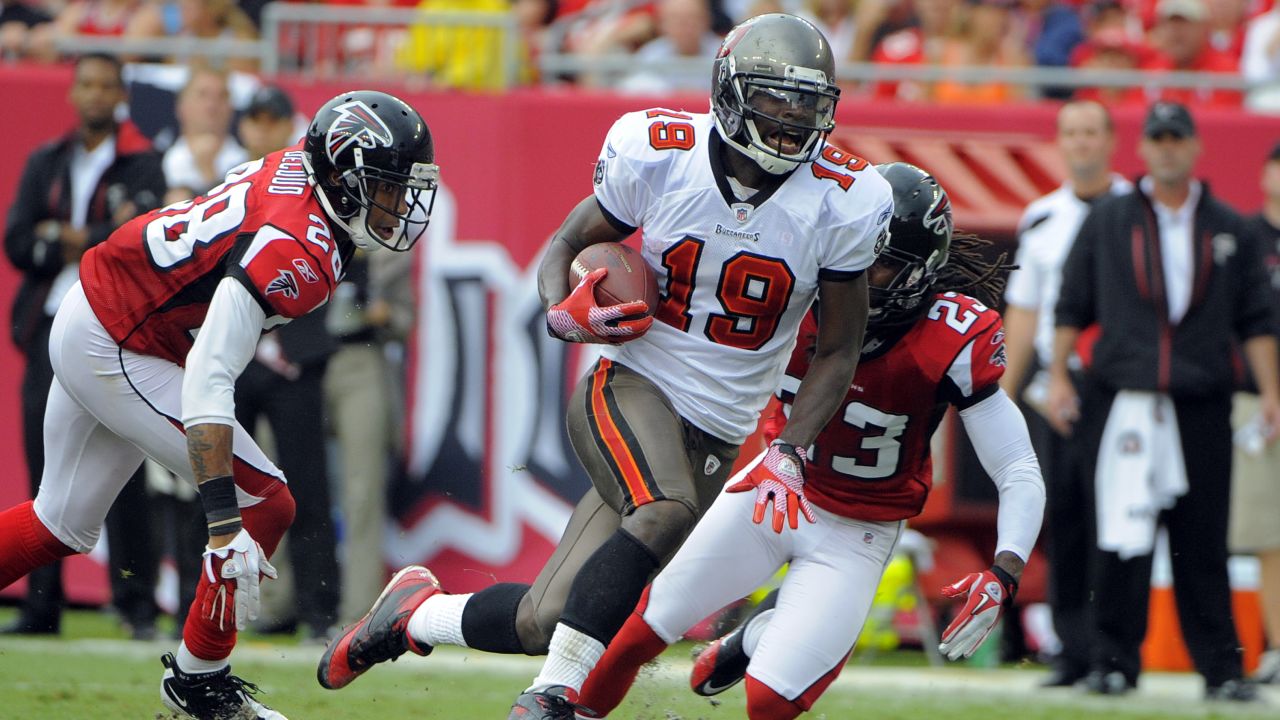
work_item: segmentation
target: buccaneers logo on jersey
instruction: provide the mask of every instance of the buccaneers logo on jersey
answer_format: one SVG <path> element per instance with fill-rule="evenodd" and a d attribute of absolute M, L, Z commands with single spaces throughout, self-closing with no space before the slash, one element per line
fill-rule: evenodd
<path fill-rule="evenodd" d="M 362 101 L 353 101 L 334 108 L 339 117 L 329 127 L 326 137 L 326 148 L 330 161 L 336 164 L 339 155 L 354 144 L 367 149 L 391 146 L 393 141 L 392 133 L 382 119 Z"/>

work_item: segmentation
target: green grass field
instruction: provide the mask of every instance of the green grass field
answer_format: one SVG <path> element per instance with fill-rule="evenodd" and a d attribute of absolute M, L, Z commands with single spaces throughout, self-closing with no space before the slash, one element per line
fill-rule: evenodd
<path fill-rule="evenodd" d="M 1138 692 L 1122 699 L 1092 698 L 1070 690 L 1044 691 L 1035 686 L 1045 671 L 1036 667 L 981 670 L 958 666 L 926 668 L 916 653 L 885 656 L 869 667 L 855 658 L 810 715 L 816 718 L 987 720 L 1010 717 L 1029 720 L 1212 718 L 1280 718 L 1280 692 L 1271 688 L 1269 706 L 1246 708 L 1203 703 L 1199 678 L 1190 675 L 1148 674 Z M 442 647 L 427 659 L 412 656 L 376 669 L 341 692 L 325 691 L 316 684 L 313 670 L 322 648 L 246 635 L 233 657 L 235 672 L 263 688 L 262 700 L 295 720 L 364 720 L 472 718 L 502 720 L 512 699 L 537 672 L 537 659 L 493 656 Z M 160 655 L 176 646 L 172 641 L 145 643 L 128 641 L 107 615 L 79 610 L 67 615 L 62 637 L 56 639 L 0 638 L 0 719 L 55 718 L 59 720 L 155 720 L 168 717 L 159 701 Z M 626 704 L 610 717 L 620 720 L 715 720 L 745 717 L 742 690 L 735 687 L 714 703 L 687 691 L 690 645 L 673 648 L 642 675 Z M 14 617 L 11 608 L 0 609 L 0 625 Z"/>

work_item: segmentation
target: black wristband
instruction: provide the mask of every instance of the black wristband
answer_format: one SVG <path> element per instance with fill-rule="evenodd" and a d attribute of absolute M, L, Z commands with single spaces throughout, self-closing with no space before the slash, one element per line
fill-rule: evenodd
<path fill-rule="evenodd" d="M 805 454 L 802 453 L 797 446 L 779 439 L 775 439 L 769 445 L 777 447 L 780 452 L 790 455 L 797 461 L 802 472 L 805 468 L 806 460 Z"/>
<path fill-rule="evenodd" d="M 236 495 L 233 476 L 217 476 L 209 479 L 199 484 L 198 489 L 206 516 L 209 535 L 222 535 L 238 533 L 243 528 Z"/>
<path fill-rule="evenodd" d="M 1002 584 L 1006 591 L 1005 606 L 1011 606 L 1018 589 L 1018 582 L 1009 572 L 998 566 L 993 565 L 990 570 Z"/>

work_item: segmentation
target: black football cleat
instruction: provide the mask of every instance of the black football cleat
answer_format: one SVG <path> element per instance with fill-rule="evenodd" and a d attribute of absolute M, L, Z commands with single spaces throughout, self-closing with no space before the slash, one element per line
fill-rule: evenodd
<path fill-rule="evenodd" d="M 598 714 L 578 704 L 578 693 L 571 688 L 561 685 L 553 685 L 542 690 L 524 692 L 515 701 L 508 716 L 508 720 L 575 720 L 576 717 L 597 718 Z"/>
<path fill-rule="evenodd" d="M 407 651 L 424 656 L 433 651 L 431 646 L 414 642 L 407 632 L 407 626 L 413 612 L 428 598 L 442 591 L 438 581 L 430 571 L 420 566 L 408 566 L 397 573 L 386 586 L 368 613 L 359 621 L 343 630 L 333 641 L 329 642 L 317 668 L 317 678 L 321 686 L 330 689 L 338 689 L 346 686 L 377 663 L 395 660 Z"/>
<path fill-rule="evenodd" d="M 743 680 L 751 659 L 744 651 L 742 643 L 746 622 L 729 633 L 717 639 L 701 650 L 695 660 L 690 676 L 690 687 L 696 694 L 709 697 L 722 693 Z"/>
<path fill-rule="evenodd" d="M 736 628 L 704 647 L 696 656 L 690 678 L 691 689 L 698 695 L 709 697 L 723 692 L 744 679 L 750 660 L 743 647 L 744 632 L 749 624 L 776 606 L 778 592 L 776 588 L 768 594 Z"/>
<path fill-rule="evenodd" d="M 258 702 L 253 696 L 259 692 L 257 686 L 231 674 L 229 666 L 211 673 L 188 674 L 178 668 L 173 654 L 167 652 L 161 659 L 165 672 L 162 679 L 161 694 L 163 704 L 181 718 L 193 718 L 197 720 L 288 720 L 284 715 Z"/>

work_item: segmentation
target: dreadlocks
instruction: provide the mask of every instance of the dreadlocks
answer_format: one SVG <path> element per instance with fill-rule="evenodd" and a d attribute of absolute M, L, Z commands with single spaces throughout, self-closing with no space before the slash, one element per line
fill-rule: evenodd
<path fill-rule="evenodd" d="M 938 292 L 958 292 L 972 296 L 988 307 L 996 308 L 1000 303 L 1009 272 L 1019 266 L 1007 263 L 1008 253 L 1002 251 L 992 263 L 987 260 L 984 251 L 992 246 L 992 242 L 968 233 L 956 232 L 951 241 L 948 260 L 938 271 L 933 287 Z"/>

